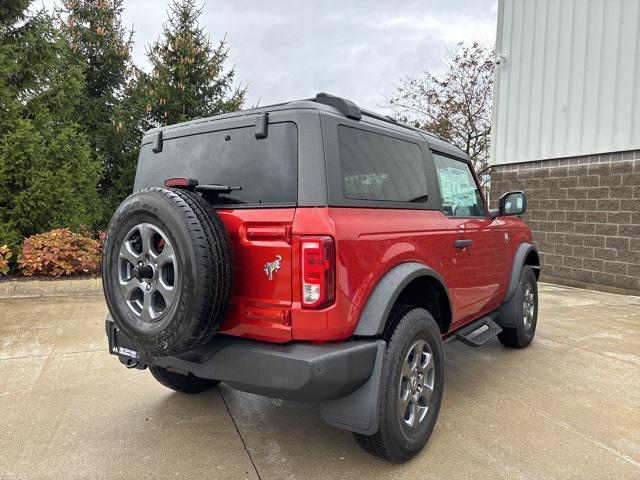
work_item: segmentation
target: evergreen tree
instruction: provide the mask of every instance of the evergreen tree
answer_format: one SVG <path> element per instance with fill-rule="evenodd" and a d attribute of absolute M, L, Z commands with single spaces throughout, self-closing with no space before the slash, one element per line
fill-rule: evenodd
<path fill-rule="evenodd" d="M 132 32 L 125 29 L 122 22 L 123 0 L 63 0 L 63 7 L 58 13 L 61 28 L 71 48 L 71 61 L 82 68 L 85 79 L 85 89 L 82 95 L 83 100 L 78 114 L 86 128 L 92 147 L 104 164 L 104 176 L 100 183 L 100 190 L 104 200 L 102 224 L 106 224 L 118 204 L 131 192 L 140 140 L 145 130 L 151 127 L 146 121 L 147 115 L 145 93 L 148 89 L 145 75 L 136 68 L 131 59 Z"/>
<path fill-rule="evenodd" d="M 105 221 L 109 220 L 111 215 L 126 196 L 132 192 L 140 144 L 144 132 L 154 126 L 148 122 L 147 113 L 147 93 L 150 89 L 148 75 L 135 67 L 131 67 L 130 79 L 124 89 L 121 99 L 114 110 L 114 124 L 106 140 L 110 149 L 109 162 L 107 166 L 107 174 L 103 182 Z"/>
<path fill-rule="evenodd" d="M 0 106 L 2 113 L 0 117 L 0 135 L 10 130 L 15 123 L 15 119 L 27 101 L 41 91 L 46 88 L 49 74 L 48 61 L 55 53 L 55 32 L 48 17 L 42 12 L 27 16 L 27 7 L 30 1 L 10 1 L 1 7 L 3 14 L 0 18 Z"/>
<path fill-rule="evenodd" d="M 10 207 L 8 223 L 23 237 L 46 230 L 62 227 L 69 227 L 77 229 L 83 226 L 94 226 L 99 218 L 100 208 L 100 200 L 96 193 L 96 184 L 99 174 L 99 164 L 93 158 L 86 138 L 75 125 L 65 125 L 52 134 L 41 132 L 30 120 L 20 120 L 15 131 L 4 137 L 0 146 L 0 161 L 5 167 L 0 174 L 0 178 L 10 181 L 1 183 L 8 187 L 9 193 L 6 205 Z"/>
<path fill-rule="evenodd" d="M 66 43 L 61 39 L 51 17 L 42 10 L 28 15 L 25 4 L 23 10 L 15 8 L 0 21 L 0 107 L 3 113 L 0 123 L 0 244 L 16 244 L 25 236 L 48 229 L 65 226 L 78 227 L 85 225 L 90 228 L 96 225 L 100 211 L 100 201 L 96 187 L 101 169 L 76 118 L 85 82 L 81 70 L 65 63 L 68 52 Z"/>
<path fill-rule="evenodd" d="M 109 152 L 104 140 L 113 127 L 114 112 L 128 78 L 127 74 L 131 61 L 131 32 L 127 32 L 122 24 L 123 0 L 63 0 L 62 8 L 58 13 L 61 30 L 69 45 L 71 61 L 82 68 L 85 80 L 81 106 L 78 112 L 81 124 L 85 126 L 91 142 L 99 153 Z"/>
<path fill-rule="evenodd" d="M 24 18 L 28 6 L 31 2 L 31 0 L 4 0 L 0 5 L 0 28 L 10 25 L 19 20 Z"/>
<path fill-rule="evenodd" d="M 169 8 L 168 22 L 164 24 L 161 38 L 148 49 L 147 55 L 152 68 L 148 110 L 151 120 L 158 124 L 173 124 L 199 116 L 204 117 L 237 110 L 242 107 L 245 95 L 245 89 L 233 88 L 235 73 L 233 68 L 225 72 L 224 65 L 228 57 L 228 51 L 225 38 L 214 47 L 209 37 L 199 25 L 199 19 L 203 8 L 197 8 L 194 0 L 174 0 Z"/>
<path fill-rule="evenodd" d="M 117 205 L 132 189 L 138 150 L 142 135 L 149 127 L 240 109 L 246 91 L 232 87 L 235 72 L 224 68 L 228 53 L 224 39 L 215 46 L 197 23 L 201 12 L 192 0 L 174 1 L 162 38 L 147 51 L 154 71 L 148 75 L 137 69 L 131 61 L 131 33 L 122 26 L 122 0 L 64 0 L 54 19 L 43 10 L 29 13 L 30 0 L 4 0 L 0 6 L 0 173 L 0 244 L 18 244 L 22 237 L 57 227 L 92 228 L 104 225 Z"/>

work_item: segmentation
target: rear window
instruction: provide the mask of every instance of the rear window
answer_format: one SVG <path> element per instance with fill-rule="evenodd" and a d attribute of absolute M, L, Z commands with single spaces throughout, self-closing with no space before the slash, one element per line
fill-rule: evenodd
<path fill-rule="evenodd" d="M 162 152 L 153 154 L 151 144 L 144 145 L 141 150 L 135 185 L 136 189 L 163 185 L 166 178 L 185 177 L 197 179 L 200 184 L 217 184 L 243 187 L 228 194 L 217 195 L 206 192 L 207 199 L 214 204 L 258 206 L 263 205 L 295 205 L 297 201 L 297 128 L 293 122 L 269 124 L 268 138 L 256 139 L 254 126 L 224 130 L 163 140 Z"/>
<path fill-rule="evenodd" d="M 338 133 L 343 193 L 346 198 L 353 199 L 404 202 L 426 201 L 427 183 L 424 164 L 420 147 L 416 144 L 384 135 L 339 125 Z"/>

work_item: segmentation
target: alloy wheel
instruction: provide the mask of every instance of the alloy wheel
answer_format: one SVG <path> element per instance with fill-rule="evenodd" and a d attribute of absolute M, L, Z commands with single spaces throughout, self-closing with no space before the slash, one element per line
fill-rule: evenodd
<path fill-rule="evenodd" d="M 155 322 L 169 309 L 175 300 L 179 276 L 174 249 L 167 235 L 158 227 L 149 223 L 141 223 L 132 228 L 128 233 L 120 248 L 118 262 L 118 270 L 119 290 L 131 312 L 142 321 L 150 323 Z"/>
<path fill-rule="evenodd" d="M 525 290 L 523 301 L 523 319 L 525 327 L 527 330 L 531 328 L 533 321 L 535 313 L 535 295 L 532 284 L 527 284 Z"/>
<path fill-rule="evenodd" d="M 415 428 L 424 420 L 430 406 L 430 401 L 433 394 L 435 381 L 435 367 L 432 349 L 425 340 L 421 339 L 414 342 L 408 350 L 402 365 L 399 393 L 399 414 L 404 425 L 410 428 Z"/>

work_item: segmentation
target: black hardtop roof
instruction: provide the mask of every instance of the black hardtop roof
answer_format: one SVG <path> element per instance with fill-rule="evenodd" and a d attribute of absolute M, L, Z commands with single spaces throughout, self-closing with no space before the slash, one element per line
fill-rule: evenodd
<path fill-rule="evenodd" d="M 309 109 L 345 117 L 394 130 L 404 134 L 424 139 L 433 148 L 468 160 L 467 154 L 438 135 L 400 122 L 390 116 L 376 113 L 359 107 L 353 102 L 344 98 L 324 93 L 320 93 L 314 98 L 297 100 L 279 103 L 203 118 L 195 118 L 191 120 L 173 125 L 154 128 L 146 132 L 144 136 L 150 136 L 161 131 L 169 131 L 179 128 L 184 128 L 222 120 L 293 109 Z"/>

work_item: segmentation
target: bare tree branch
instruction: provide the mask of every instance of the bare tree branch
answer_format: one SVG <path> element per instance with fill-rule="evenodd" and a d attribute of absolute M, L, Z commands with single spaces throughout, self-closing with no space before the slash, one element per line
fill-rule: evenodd
<path fill-rule="evenodd" d="M 445 67 L 442 73 L 434 74 L 426 70 L 416 75 L 402 78 L 394 94 L 387 100 L 395 116 L 444 137 L 469 154 L 477 170 L 485 168 L 488 161 L 490 142 L 491 114 L 493 86 L 494 52 L 483 47 L 477 43 L 467 45 L 460 43 L 455 48 L 447 50 Z"/>

